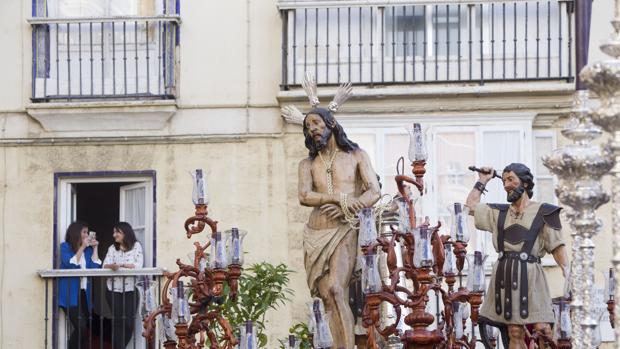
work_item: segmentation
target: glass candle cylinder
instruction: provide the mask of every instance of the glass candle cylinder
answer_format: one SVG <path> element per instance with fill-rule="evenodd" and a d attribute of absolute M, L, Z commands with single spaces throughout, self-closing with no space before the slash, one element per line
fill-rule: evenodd
<path fill-rule="evenodd" d="M 155 285 L 149 276 L 144 276 L 136 283 L 136 287 L 140 295 L 141 302 L 140 303 L 140 313 L 143 319 L 147 316 L 157 308 L 155 292 Z"/>
<path fill-rule="evenodd" d="M 288 338 L 288 340 L 286 344 L 286 349 L 299 349 L 300 344 L 295 335 L 289 335 Z"/>
<path fill-rule="evenodd" d="M 445 257 L 442 273 L 443 272 L 444 275 L 449 274 L 456 274 L 457 272 L 456 259 L 456 255 L 454 254 L 453 247 L 452 243 L 447 243 L 444 245 Z"/>
<path fill-rule="evenodd" d="M 422 226 L 413 229 L 415 244 L 413 259 L 413 263 L 416 268 L 425 268 L 432 267 L 434 260 L 432 252 L 431 241 L 431 237 L 432 231 L 426 226 Z"/>
<path fill-rule="evenodd" d="M 553 306 L 554 315 L 555 319 L 555 325 L 554 327 L 555 337 L 561 339 L 570 339 L 572 334 L 571 331 L 570 306 L 569 302 L 562 298 L 558 299 L 554 299 Z"/>
<path fill-rule="evenodd" d="M 229 259 L 229 264 L 243 265 L 243 240 L 247 233 L 246 231 L 240 230 L 237 228 L 233 228 L 230 230 L 226 231 L 227 241 L 228 241 L 227 245 L 229 249 L 228 255 Z"/>
<path fill-rule="evenodd" d="M 368 246 L 376 241 L 377 235 L 377 228 L 375 218 L 373 212 L 371 208 L 364 208 L 358 212 L 359 224 L 359 229 L 358 244 L 361 246 Z"/>
<path fill-rule="evenodd" d="M 453 309 L 453 318 L 455 335 L 457 339 L 461 339 L 464 334 L 463 321 L 462 322 L 463 317 L 463 314 L 464 304 L 461 303 L 457 301 L 456 301 L 452 303 Z"/>
<path fill-rule="evenodd" d="M 608 301 L 612 301 L 614 300 L 615 290 L 615 280 L 614 269 L 610 267 L 605 279 L 606 283 L 605 289 L 606 297 L 607 302 Z"/>
<path fill-rule="evenodd" d="M 193 187 L 192 200 L 194 205 L 203 204 L 208 204 L 207 184 L 203 176 L 203 169 L 197 169 L 192 173 L 193 181 Z"/>
<path fill-rule="evenodd" d="M 471 314 L 471 311 L 469 303 L 465 302 L 461 304 L 462 310 L 462 320 L 465 321 L 469 319 Z"/>
<path fill-rule="evenodd" d="M 486 286 L 484 270 L 484 262 L 488 256 L 483 254 L 481 251 L 475 251 L 473 255 L 467 255 L 467 259 L 469 268 L 468 272 L 467 289 L 473 292 L 483 292 L 486 290 Z"/>
<path fill-rule="evenodd" d="M 171 318 L 166 315 L 158 315 L 158 320 L 159 336 L 167 341 L 177 341 L 176 331 L 175 327 L 175 322 Z"/>
<path fill-rule="evenodd" d="M 453 241 L 461 242 L 466 243 L 469 241 L 470 237 L 469 227 L 467 223 L 468 208 L 463 206 L 461 203 L 454 203 L 451 210 L 452 218 L 452 225 L 450 234 Z"/>
<path fill-rule="evenodd" d="M 190 320 L 190 314 L 188 300 L 188 293 L 184 286 L 183 282 L 179 280 L 175 288 L 170 289 L 173 296 L 172 313 L 172 319 L 174 323 L 188 323 Z"/>
<path fill-rule="evenodd" d="M 240 331 L 241 335 L 240 336 L 240 349 L 256 349 L 257 347 L 256 330 L 254 325 L 252 321 L 247 321 L 241 326 Z"/>
<path fill-rule="evenodd" d="M 227 252 L 225 242 L 222 236 L 222 232 L 216 232 L 212 234 L 211 245 L 211 262 L 210 264 L 211 268 L 219 269 L 226 268 L 228 264 Z"/>
<path fill-rule="evenodd" d="M 499 331 L 498 328 L 495 327 L 487 324 L 486 326 L 485 324 L 485 328 L 488 338 L 491 340 L 497 340 L 499 335 Z"/>
<path fill-rule="evenodd" d="M 421 125 L 418 123 L 414 123 L 412 127 L 406 129 L 409 133 L 410 139 L 408 155 L 411 162 L 420 161 L 425 161 L 427 158 L 427 153 L 426 146 L 424 140 L 424 136 L 422 132 Z"/>
<path fill-rule="evenodd" d="M 309 329 L 313 334 L 313 342 L 314 348 L 331 348 L 333 341 L 329 326 L 329 323 L 324 308 L 322 300 L 319 298 L 314 298 L 312 302 L 309 303 L 310 313 Z"/>
<path fill-rule="evenodd" d="M 398 228 L 400 232 L 405 233 L 410 232 L 411 228 L 409 210 L 409 204 L 406 199 L 402 197 L 399 197 L 395 199 L 398 209 L 398 216 L 399 228 Z"/>
<path fill-rule="evenodd" d="M 378 256 L 374 254 L 370 254 L 359 257 L 361 259 L 362 271 L 362 289 L 365 294 L 379 292 L 381 289 L 381 282 L 380 275 L 378 267 Z"/>

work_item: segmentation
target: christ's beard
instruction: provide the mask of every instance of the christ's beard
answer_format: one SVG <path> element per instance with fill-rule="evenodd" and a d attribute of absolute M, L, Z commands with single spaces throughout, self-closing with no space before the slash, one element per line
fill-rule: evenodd
<path fill-rule="evenodd" d="M 332 131 L 328 128 L 326 128 L 321 136 L 319 140 L 315 141 L 315 145 L 318 152 L 324 149 L 327 145 L 329 139 L 332 134 Z"/>
<path fill-rule="evenodd" d="M 511 203 L 518 201 L 522 196 L 525 191 L 524 187 L 525 186 L 521 185 L 520 186 L 514 189 L 511 193 L 507 194 L 507 201 Z"/>

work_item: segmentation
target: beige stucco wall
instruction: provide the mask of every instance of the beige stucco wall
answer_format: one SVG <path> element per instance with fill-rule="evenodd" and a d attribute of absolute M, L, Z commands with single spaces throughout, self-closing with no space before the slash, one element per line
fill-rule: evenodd
<path fill-rule="evenodd" d="M 193 249 L 192 242 L 187 240 L 182 227 L 185 219 L 193 214 L 193 209 L 188 171 L 198 167 L 205 169 L 211 197 L 210 214 L 224 228 L 236 225 L 249 231 L 246 241 L 246 263 L 265 261 L 273 263 L 285 262 L 295 271 L 290 287 L 298 291 L 295 297 L 299 302 L 306 299 L 304 274 L 300 261 L 298 241 L 299 232 L 292 231 L 287 223 L 289 219 L 301 219 L 296 206 L 290 204 L 292 192 L 288 189 L 295 187 L 296 177 L 288 176 L 291 168 L 286 156 L 296 147 L 290 139 L 255 139 L 233 143 L 114 145 L 103 146 L 0 147 L 0 163 L 6 164 L 0 172 L 0 183 L 3 189 L 0 204 L 2 211 L 2 273 L 0 280 L 4 285 L 1 296 L 3 300 L 0 315 L 3 321 L 2 346 L 35 348 L 42 346 L 44 284 L 36 275 L 35 270 L 49 268 L 52 260 L 53 192 L 53 173 L 61 171 L 155 170 L 157 178 L 157 252 L 158 266 L 174 270 L 176 258 L 185 256 Z M 287 306 L 271 315 L 270 333 L 277 338 L 283 338 L 292 318 L 291 308 Z M 37 335 L 27 336 L 20 329 L 32 328 Z M 204 240 L 204 234 L 198 238 Z"/>

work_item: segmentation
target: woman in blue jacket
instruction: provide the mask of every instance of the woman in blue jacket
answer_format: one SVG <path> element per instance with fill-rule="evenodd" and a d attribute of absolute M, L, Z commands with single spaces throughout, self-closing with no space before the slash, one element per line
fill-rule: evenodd
<path fill-rule="evenodd" d="M 92 307 L 91 294 L 90 290 L 91 284 L 91 280 L 86 277 L 70 277 L 59 279 L 59 305 L 65 312 L 74 329 L 69 340 L 69 347 L 70 349 L 87 347 L 88 340 L 86 331 L 89 311 Z M 66 231 L 65 240 L 60 247 L 60 269 L 96 269 L 101 268 L 101 261 L 98 255 L 98 241 L 94 238 L 89 237 L 88 230 L 88 226 L 83 222 L 77 221 L 70 224 Z"/>

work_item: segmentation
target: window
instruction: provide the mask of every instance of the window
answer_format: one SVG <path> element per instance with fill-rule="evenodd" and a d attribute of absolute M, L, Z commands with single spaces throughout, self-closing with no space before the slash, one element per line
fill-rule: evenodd
<path fill-rule="evenodd" d="M 472 81 L 530 79 L 563 79 L 572 77 L 570 50 L 573 40 L 573 9 L 569 2 L 558 0 L 542 2 L 529 0 L 513 2 L 460 3 L 455 1 L 431 2 L 427 5 L 396 5 L 391 2 L 371 6 L 365 2 L 353 2 L 350 8 L 345 5 L 321 6 L 319 1 L 313 2 L 314 9 L 302 1 L 290 6 L 284 17 L 286 48 L 283 52 L 286 72 L 282 86 L 299 84 L 307 71 L 315 73 L 318 84 L 332 84 L 347 81 L 364 84 L 411 83 L 422 81 Z"/>
<path fill-rule="evenodd" d="M 433 225 L 438 221 L 442 223 L 441 234 L 448 234 L 451 220 L 450 207 L 454 202 L 464 202 L 478 175 L 466 169 L 472 165 L 482 166 L 487 164 L 501 171 L 509 162 L 521 162 L 527 164 L 536 176 L 535 183 L 542 183 L 535 195 L 541 195 L 535 200 L 547 200 L 547 180 L 553 181 L 551 176 L 531 160 L 542 155 L 543 148 L 537 144 L 550 139 L 552 133 L 533 133 L 531 128 L 532 118 L 527 116 L 510 119 L 499 119 L 486 121 L 455 119 L 432 123 L 422 123 L 426 133 L 429 158 L 426 168 L 424 196 L 418 201 L 416 209 L 418 217 L 429 216 Z M 374 167 L 381 179 L 382 193 L 394 195 L 397 191 L 394 179 L 396 172 L 396 163 L 399 157 L 404 156 L 408 164 L 407 153 L 409 137 L 404 127 L 411 122 L 393 121 L 389 127 L 365 128 L 345 127 L 349 136 L 368 152 Z M 491 235 L 485 232 L 474 233 L 475 229 L 471 218 L 470 225 L 472 236 L 469 246 L 470 250 L 481 249 L 490 256 L 487 260 L 489 266 L 498 258 L 492 244 Z M 487 185 L 489 191 L 483 198 L 483 202 L 507 202 L 501 181 L 495 179 Z M 548 142 L 546 148 L 550 150 L 556 145 Z M 410 168 L 405 167 L 405 173 L 411 175 Z"/>
<path fill-rule="evenodd" d="M 53 100 L 117 98 L 166 98 L 174 94 L 174 56 L 178 35 L 177 31 L 178 18 L 163 15 L 178 14 L 178 0 L 36 0 L 33 9 L 33 24 L 34 56 L 32 99 L 36 102 Z"/>
<path fill-rule="evenodd" d="M 389 49 L 386 53 L 389 57 L 393 53 L 398 57 L 402 57 L 407 55 L 411 56 L 411 52 L 415 52 L 415 56 L 421 56 L 425 54 L 426 32 L 426 6 L 416 6 L 404 7 L 392 7 L 384 9 L 384 19 L 385 23 L 384 36 L 384 41 Z"/>
<path fill-rule="evenodd" d="M 411 56 L 413 51 L 417 57 L 427 56 L 436 56 L 458 55 L 458 42 L 465 39 L 460 37 L 461 31 L 465 30 L 466 20 L 466 6 L 442 5 L 416 5 L 418 6 L 386 7 L 384 13 L 385 23 L 384 40 L 389 50 L 385 53 L 390 57 L 393 51 L 396 57 Z"/>
<path fill-rule="evenodd" d="M 97 173 L 55 173 L 55 183 L 56 193 L 53 247 L 55 259 L 59 256 L 60 243 L 64 241 L 64 235 L 69 223 L 78 220 L 87 222 L 90 230 L 96 232 L 99 243 L 99 257 L 103 262 L 107 252 L 114 242 L 112 235 L 113 226 L 120 221 L 128 222 L 134 230 L 137 239 L 143 247 L 144 259 L 144 267 L 152 267 L 156 264 L 155 253 L 155 195 L 155 171 L 141 171 L 139 172 Z M 106 291 L 106 277 L 91 277 L 91 296 L 93 307 L 88 316 L 88 335 L 92 344 L 99 343 L 99 347 L 110 345 L 114 337 L 120 335 L 111 329 L 111 319 L 115 318 L 114 308 L 118 306 Z M 53 317 L 57 319 L 53 326 L 57 326 L 54 331 L 56 347 L 67 348 L 69 341 L 69 336 L 72 332 L 65 312 L 60 310 L 54 302 Z M 141 315 L 136 311 L 133 332 L 130 336 L 131 340 L 128 346 L 144 348 L 147 341 L 141 336 L 142 328 Z M 54 266 L 57 267 L 59 260 L 54 260 Z M 141 302 L 143 296 L 138 296 Z"/>
<path fill-rule="evenodd" d="M 138 240 L 143 247 L 145 267 L 151 267 L 155 265 L 154 198 L 154 173 L 148 172 L 148 176 L 122 173 L 112 176 L 98 176 L 94 174 L 75 174 L 67 173 L 57 174 L 58 200 L 56 204 L 58 208 L 57 215 L 57 228 L 54 248 L 56 249 L 64 239 L 64 233 L 69 224 L 76 220 L 86 221 L 89 225 L 90 229 L 97 232 L 97 238 L 100 242 L 100 257 L 103 261 L 108 247 L 113 243 L 112 234 L 112 226 L 120 221 L 125 221 L 131 224 Z"/>
<path fill-rule="evenodd" d="M 535 200 L 555 204 L 557 205 L 558 201 L 555 195 L 555 178 L 549 170 L 542 164 L 542 157 L 551 154 L 553 150 L 557 147 L 556 142 L 556 137 L 554 131 L 534 131 L 534 155 L 536 160 L 535 169 L 537 176 L 537 180 L 535 183 Z"/>

